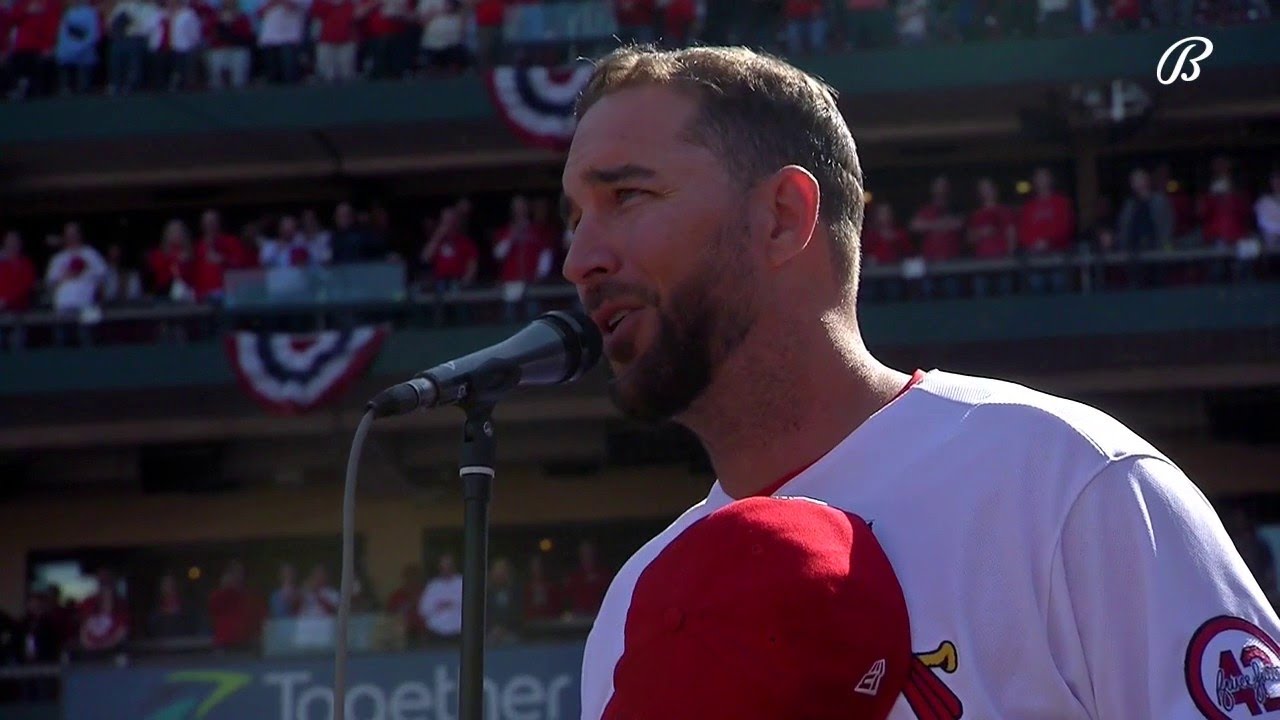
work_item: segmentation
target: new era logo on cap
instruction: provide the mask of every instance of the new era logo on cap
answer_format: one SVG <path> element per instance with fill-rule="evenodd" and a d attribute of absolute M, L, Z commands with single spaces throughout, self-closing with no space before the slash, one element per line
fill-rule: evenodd
<path fill-rule="evenodd" d="M 754 497 L 732 503 L 691 524 L 650 562 L 637 580 L 626 618 L 623 653 L 614 669 L 613 694 L 602 716 L 607 720 L 705 720 L 709 718 L 837 720 L 881 720 L 888 716 L 906 682 L 912 657 L 906 604 L 896 574 L 868 526 L 861 518 L 809 499 Z"/>
<path fill-rule="evenodd" d="M 873 696 L 877 694 L 879 689 L 881 680 L 885 673 L 886 664 L 884 659 L 878 659 L 872 666 L 863 677 L 855 689 L 855 692 Z"/>

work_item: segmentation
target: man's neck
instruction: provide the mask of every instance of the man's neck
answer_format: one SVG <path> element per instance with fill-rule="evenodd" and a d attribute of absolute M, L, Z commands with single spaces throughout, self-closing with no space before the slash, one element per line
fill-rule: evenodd
<path fill-rule="evenodd" d="M 822 457 L 900 392 L 910 377 L 882 365 L 868 353 L 852 323 L 814 323 L 809 327 L 792 327 L 791 332 L 759 329 L 742 349 L 719 372 L 713 386 L 682 421 L 702 439 L 723 490 L 736 499 L 756 494 L 785 475 Z"/>

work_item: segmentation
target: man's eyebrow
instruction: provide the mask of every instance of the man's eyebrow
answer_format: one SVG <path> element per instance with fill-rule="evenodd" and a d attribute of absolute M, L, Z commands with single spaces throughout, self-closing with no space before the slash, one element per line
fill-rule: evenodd
<path fill-rule="evenodd" d="M 626 180 L 639 179 L 650 179 L 656 176 L 656 172 L 651 168 L 631 163 L 617 166 L 602 168 L 592 168 L 586 171 L 583 175 L 586 181 L 593 184 L 612 184 Z"/>

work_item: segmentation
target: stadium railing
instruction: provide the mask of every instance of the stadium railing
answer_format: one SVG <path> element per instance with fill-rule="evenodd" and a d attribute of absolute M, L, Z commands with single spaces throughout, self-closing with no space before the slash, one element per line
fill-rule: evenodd
<path fill-rule="evenodd" d="M 227 325 L 286 317 L 306 317 L 311 329 L 333 326 L 330 314 L 372 314 L 411 318 L 414 323 L 442 327 L 451 316 L 463 323 L 485 318 L 502 319 L 502 309 L 533 304 L 573 304 L 577 297 L 573 287 L 562 282 L 516 286 L 435 290 L 406 282 L 406 267 L 397 264 L 376 263 L 339 269 L 325 268 L 303 271 L 288 282 L 272 285 L 272 271 L 254 270 L 227 273 L 228 297 L 223 305 L 166 302 L 158 300 L 143 305 L 106 307 L 78 317 L 43 308 L 19 314 L 0 314 L 0 335 L 13 329 L 32 330 L 82 323 L 100 327 L 215 322 Z M 1086 250 L 1058 255 L 1024 255 L 988 260 L 968 259 L 929 264 L 919 257 L 887 265 L 863 264 L 863 281 L 963 280 L 991 274 L 1065 270 L 1073 278 L 1066 293 L 1098 293 L 1097 281 L 1107 269 L 1193 267 L 1223 267 L 1222 280 L 1232 278 L 1231 268 L 1280 263 L 1280 247 L 1265 247 L 1256 241 L 1245 241 L 1233 246 L 1127 252 L 1097 253 Z M 1153 287 L 1152 280 L 1143 280 L 1142 286 Z"/>

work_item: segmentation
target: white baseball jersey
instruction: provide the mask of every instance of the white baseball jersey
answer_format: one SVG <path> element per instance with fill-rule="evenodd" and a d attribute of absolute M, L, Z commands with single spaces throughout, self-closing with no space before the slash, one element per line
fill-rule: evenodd
<path fill-rule="evenodd" d="M 894 720 L 1033 718 L 1116 720 L 1280 717 L 1280 622 L 1205 497 L 1170 460 L 1119 422 L 1095 409 L 1009 383 L 932 371 L 774 494 L 816 499 L 867 519 L 895 568 L 908 603 L 913 651 L 955 696 L 920 708 L 900 696 L 890 717 Z M 586 646 L 582 679 L 583 719 L 600 719 L 613 691 L 613 671 L 624 650 L 624 630 L 632 591 L 647 565 L 692 522 L 733 501 L 716 483 L 706 497 L 635 554 L 613 580 Z"/>

